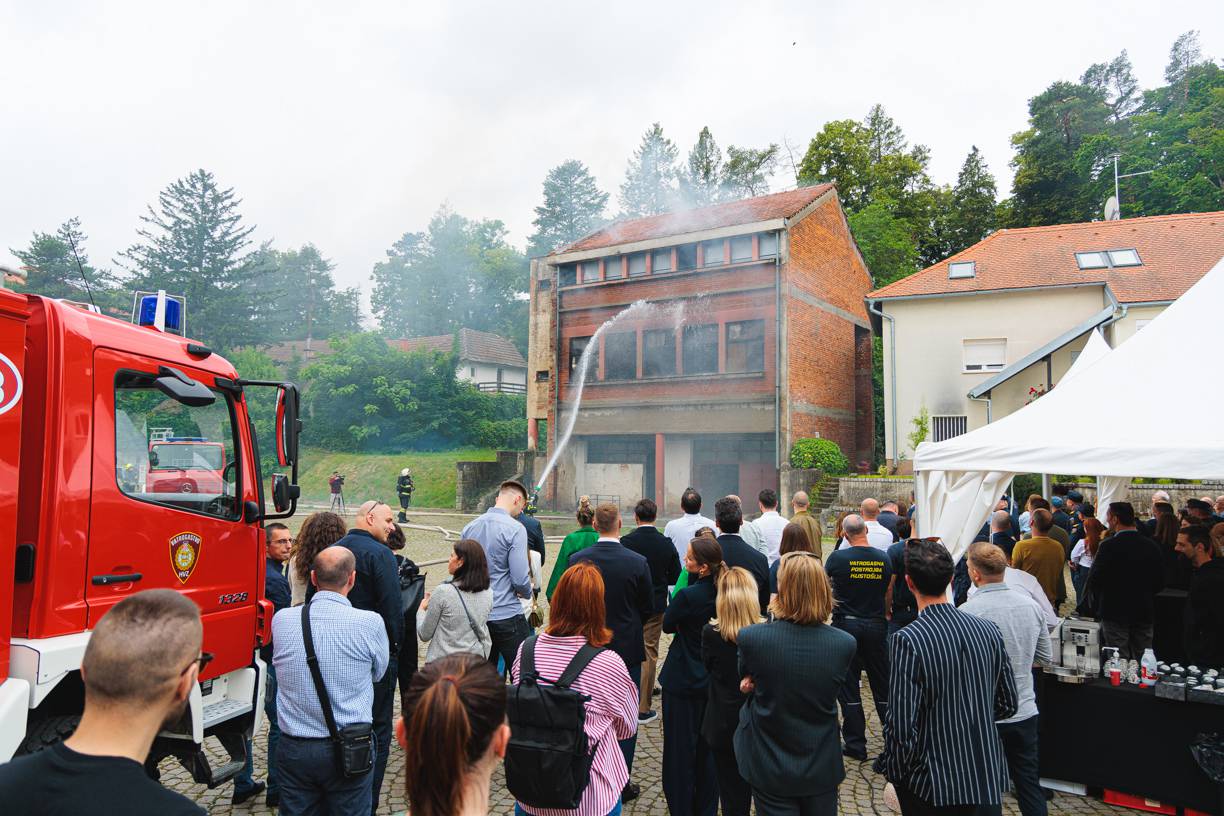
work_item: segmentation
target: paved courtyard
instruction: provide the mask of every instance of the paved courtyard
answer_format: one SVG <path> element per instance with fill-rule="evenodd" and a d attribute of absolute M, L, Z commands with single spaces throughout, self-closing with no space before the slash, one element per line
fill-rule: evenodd
<path fill-rule="evenodd" d="M 661 785 L 661 767 L 663 741 L 662 722 L 661 718 L 640 728 L 633 777 L 641 787 L 641 797 L 623 807 L 626 814 L 666 815 L 667 808 Z M 265 807 L 262 795 L 241 806 L 231 806 L 232 785 L 228 784 L 211 791 L 191 781 L 189 774 L 173 759 L 167 759 L 161 766 L 163 781 L 169 786 L 189 796 L 213 814 L 266 814 L 276 812 Z M 883 799 L 884 779 L 870 770 L 870 764 L 847 760 L 847 775 L 840 792 L 840 812 L 846 814 L 892 814 Z M 379 814 L 399 814 L 407 810 L 404 782 L 402 749 L 393 744 L 378 810 Z M 406 554 L 418 562 L 444 558 L 449 550 L 443 535 L 437 532 L 408 530 Z M 1110 806 L 1095 798 L 1058 794 L 1050 804 L 1050 814 L 1075 814 L 1136 813 L 1129 810 Z M 513 814 L 514 802 L 504 784 L 504 777 L 500 769 L 494 776 L 490 800 L 490 814 Z M 868 725 L 868 751 L 874 757 L 881 749 L 880 725 L 870 701 L 870 690 L 864 686 L 863 693 Z M 263 780 L 266 766 L 266 725 L 255 741 L 255 779 Z M 412 520 L 453 529 L 460 528 L 466 519 L 454 517 L 421 517 Z M 429 568 L 429 587 L 435 586 L 444 576 L 445 568 L 438 566 Z M 1015 801 L 1009 794 L 1004 801 L 1004 814 L 1019 814 Z M 214 764 L 222 761 L 220 747 L 213 744 Z M 664 635 L 661 650 L 664 654 L 671 636 Z M 558 548 L 554 545 L 549 548 L 550 556 Z M 567 525 L 555 525 L 558 531 Z"/>

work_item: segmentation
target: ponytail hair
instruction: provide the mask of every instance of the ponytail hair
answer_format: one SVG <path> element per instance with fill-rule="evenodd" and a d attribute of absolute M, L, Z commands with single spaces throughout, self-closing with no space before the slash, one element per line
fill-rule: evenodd
<path fill-rule="evenodd" d="M 595 516 L 595 511 L 591 504 L 590 496 L 582 495 L 579 500 L 579 505 L 576 511 L 576 519 L 581 527 L 591 526 Z"/>
<path fill-rule="evenodd" d="M 722 548 L 717 539 L 705 536 L 698 536 L 691 540 L 690 545 L 694 558 L 698 565 L 704 565 L 710 568 L 709 577 L 717 580 L 724 566 Z"/>
<path fill-rule="evenodd" d="M 407 793 L 413 816 L 450 816 L 460 809 L 466 780 L 470 770 L 488 751 L 492 738 L 506 718 L 506 686 L 494 667 L 483 658 L 467 653 L 447 656 L 427 664 L 413 676 L 403 701 L 405 728 L 405 764 Z"/>

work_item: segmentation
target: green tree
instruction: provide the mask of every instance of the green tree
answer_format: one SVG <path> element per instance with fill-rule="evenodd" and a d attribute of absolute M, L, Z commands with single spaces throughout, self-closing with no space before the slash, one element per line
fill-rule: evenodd
<path fill-rule="evenodd" d="M 688 154 L 687 167 L 680 175 L 679 179 L 681 192 L 686 205 L 690 207 L 701 207 L 716 203 L 722 196 L 723 177 L 722 154 L 708 127 L 703 127 L 695 144 Z"/>
<path fill-rule="evenodd" d="M 264 332 L 257 319 L 259 303 L 251 295 L 251 286 L 258 286 L 258 269 L 252 267 L 250 253 L 246 252 L 254 226 L 245 225 L 238 210 L 240 202 L 231 188 L 221 189 L 211 173 L 201 169 L 173 182 L 159 194 L 157 208 L 150 206 L 137 235 L 143 240 L 120 254 L 133 276 L 132 286 L 139 290 L 165 290 L 170 294 L 186 297 L 189 334 L 222 351 L 261 342 Z"/>
<path fill-rule="evenodd" d="M 526 258 L 508 243 L 505 225 L 495 220 L 471 221 L 443 207 L 433 216 L 425 233 L 407 233 L 387 251 L 387 259 L 374 266 L 372 307 L 384 334 L 396 337 L 414 337 L 450 334 L 464 327 L 497 333 L 510 339 L 522 350 L 526 349 L 527 315 L 526 286 L 527 268 Z"/>
<path fill-rule="evenodd" d="M 673 142 L 665 136 L 659 123 L 654 123 L 645 133 L 626 170 L 625 179 L 620 188 L 619 202 L 624 217 L 633 218 L 654 215 L 670 211 L 675 203 L 677 194 L 677 173 L 676 166 L 678 151 Z"/>
<path fill-rule="evenodd" d="M 1171 88 L 1175 89 L 1174 98 L 1180 97 L 1184 101 L 1188 97 L 1190 69 L 1201 62 L 1202 56 L 1199 40 L 1199 30 L 1189 30 L 1178 37 L 1171 48 L 1168 62 L 1164 72 L 1165 80 Z"/>
<path fill-rule="evenodd" d="M 599 189 L 593 176 L 582 162 L 571 159 L 550 170 L 543 183 L 544 203 L 535 208 L 535 233 L 529 238 L 528 257 L 538 257 L 570 244 L 597 229 L 602 222 L 609 195 Z"/>
<path fill-rule="evenodd" d="M 871 135 L 867 129 L 854 120 L 837 120 L 826 123 L 810 143 L 799 168 L 800 185 L 807 185 L 830 182 L 835 184 L 843 206 L 850 212 L 855 212 L 870 204 L 872 184 Z"/>
<path fill-rule="evenodd" d="M 266 341 L 297 340 L 309 338 L 323 338 L 360 331 L 359 289 L 337 289 L 333 274 L 335 265 L 323 256 L 312 243 L 300 248 L 282 251 L 263 246 L 252 259 L 252 267 L 261 269 L 259 291 L 251 292 L 259 301 L 259 321 L 264 325 Z"/>
<path fill-rule="evenodd" d="M 980 241 L 997 227 L 997 192 L 995 180 L 977 147 L 973 146 L 959 171 L 956 184 L 952 189 L 948 208 L 939 207 L 948 214 L 948 234 L 950 245 L 947 250 L 948 255 L 954 254 Z"/>
<path fill-rule="evenodd" d="M 910 225 L 892 214 L 885 203 L 873 203 L 860 211 L 849 215 L 848 219 L 853 236 L 877 286 L 882 286 L 918 271 L 918 254 Z"/>
<path fill-rule="evenodd" d="M 732 200 L 762 195 L 769 192 L 769 179 L 776 170 L 779 154 L 779 145 L 770 143 L 766 148 L 758 149 L 729 146 L 727 150 L 727 162 L 723 165 L 721 184 L 724 197 Z"/>
<path fill-rule="evenodd" d="M 1142 95 L 1125 48 L 1118 57 L 1107 63 L 1097 63 L 1090 66 L 1081 77 L 1080 83 L 1103 93 L 1114 122 L 1119 122 L 1138 108 L 1142 100 Z"/>
<path fill-rule="evenodd" d="M 74 217 L 63 223 L 55 233 L 35 232 L 28 246 L 23 249 L 11 249 L 27 274 L 27 281 L 17 289 L 54 298 L 64 298 L 79 302 L 92 302 L 110 314 L 126 314 L 116 279 L 112 274 L 91 264 L 85 246 L 88 237 L 81 231 L 79 218 Z"/>

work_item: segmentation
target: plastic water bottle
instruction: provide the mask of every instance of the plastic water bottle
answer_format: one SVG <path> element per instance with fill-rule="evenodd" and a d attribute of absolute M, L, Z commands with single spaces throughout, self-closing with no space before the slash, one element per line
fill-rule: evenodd
<path fill-rule="evenodd" d="M 1147 648 L 1144 652 L 1141 661 L 1141 685 L 1144 687 L 1151 687 L 1155 685 L 1157 681 L 1157 672 L 1158 662 L 1152 648 Z"/>

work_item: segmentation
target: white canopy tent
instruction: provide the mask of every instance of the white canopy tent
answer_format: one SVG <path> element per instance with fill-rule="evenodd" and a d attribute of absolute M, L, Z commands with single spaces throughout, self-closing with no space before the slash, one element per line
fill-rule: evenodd
<path fill-rule="evenodd" d="M 956 560 L 966 551 L 1011 479 L 1021 473 L 1097 474 L 1099 508 L 1124 492 L 1132 476 L 1198 479 L 1224 478 L 1224 426 L 1219 417 L 1224 401 L 1224 379 L 1212 375 L 1184 377 L 1175 387 L 1143 388 L 1139 378 L 1200 356 L 1212 360 L 1224 347 L 1224 322 L 1219 313 L 1224 300 L 1224 263 L 1222 259 L 1210 272 L 1142 330 L 1113 351 L 1093 337 L 1070 372 L 1050 392 L 1012 414 L 966 434 L 938 443 L 922 443 L 914 457 L 917 525 L 921 536 L 940 535 Z"/>

